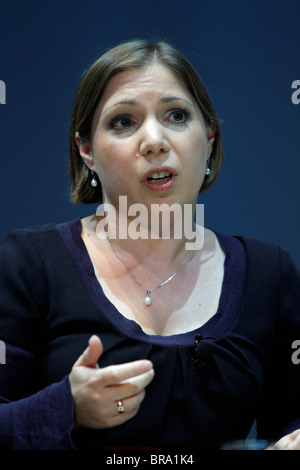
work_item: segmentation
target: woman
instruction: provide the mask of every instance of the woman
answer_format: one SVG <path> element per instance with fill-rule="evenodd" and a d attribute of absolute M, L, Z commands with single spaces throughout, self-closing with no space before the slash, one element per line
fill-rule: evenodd
<path fill-rule="evenodd" d="M 178 236 L 178 227 L 184 228 L 195 217 L 198 193 L 211 188 L 220 171 L 222 155 L 219 121 L 204 86 L 191 65 L 176 49 L 162 42 L 154 45 L 144 41 L 131 41 L 108 51 L 85 74 L 76 98 L 71 125 L 70 161 L 73 202 L 103 203 L 94 215 L 56 226 L 51 225 L 12 232 L 1 244 L 1 302 L 0 333 L 6 347 L 6 364 L 1 367 L 1 446 L 14 449 L 107 449 L 111 448 L 220 449 L 226 442 L 244 439 L 256 418 L 259 437 L 275 441 L 287 448 L 298 448 L 299 422 L 298 398 L 300 383 L 298 368 L 291 360 L 291 345 L 299 335 L 299 273 L 286 253 L 278 247 L 242 237 L 234 238 L 204 228 L 204 243 L 187 248 L 188 237 L 183 229 Z M 193 228 L 194 240 L 202 240 L 203 228 L 199 225 Z M 151 218 L 152 208 L 163 207 L 160 217 Z M 137 219 L 136 203 L 144 216 Z"/>

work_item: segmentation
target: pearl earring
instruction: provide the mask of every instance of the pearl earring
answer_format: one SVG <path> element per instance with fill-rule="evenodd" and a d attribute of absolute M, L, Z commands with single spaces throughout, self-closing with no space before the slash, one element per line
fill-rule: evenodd
<path fill-rule="evenodd" d="M 206 176 L 210 175 L 211 171 L 212 170 L 208 167 L 206 170 Z"/>
<path fill-rule="evenodd" d="M 94 188 L 95 187 L 99 184 L 98 183 L 93 172 L 92 173 L 93 179 L 91 180 L 91 184 Z"/>

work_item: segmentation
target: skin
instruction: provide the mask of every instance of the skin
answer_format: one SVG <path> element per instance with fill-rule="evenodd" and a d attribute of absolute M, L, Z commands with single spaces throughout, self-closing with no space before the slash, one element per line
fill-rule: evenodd
<path fill-rule="evenodd" d="M 278 441 L 274 446 L 276 450 L 300 450 L 300 429 L 298 429 L 288 435 L 285 436 Z"/>
<path fill-rule="evenodd" d="M 96 429 L 110 428 L 121 424 L 135 416 L 145 396 L 145 388 L 152 380 L 154 376 L 153 364 L 147 360 L 142 360 L 120 365 L 114 365 L 103 368 L 99 368 L 97 363 L 103 351 L 101 340 L 95 334 L 90 338 L 88 347 L 78 359 L 72 369 L 70 376 L 71 389 L 74 401 L 75 409 L 75 425 Z M 117 412 L 117 401 L 123 400 L 125 412 L 121 414 Z"/>
<path fill-rule="evenodd" d="M 200 188 L 204 179 L 207 165 L 214 141 L 214 129 L 205 126 L 200 110 L 184 86 L 173 72 L 160 64 L 154 64 L 142 70 L 120 73 L 110 81 L 94 115 L 91 142 L 81 142 L 79 134 L 76 134 L 76 140 L 81 156 L 88 167 L 97 174 L 102 184 L 104 201 L 113 205 L 118 210 L 118 195 L 127 195 L 129 205 L 142 201 L 149 209 L 151 204 L 166 202 L 170 205 L 174 203 L 195 205 Z M 103 351 L 101 340 L 96 336 L 92 336 L 88 347 L 75 363 L 70 374 L 71 388 L 74 400 L 76 425 L 99 429 L 120 425 L 135 416 L 145 396 L 145 390 L 154 378 L 153 364 L 147 360 L 134 361 L 130 363 L 99 368 L 97 362 Z M 177 305 L 183 298 L 176 298 L 180 284 L 187 297 L 193 297 L 193 291 L 188 291 L 188 285 L 198 291 L 195 278 L 203 285 L 200 266 L 205 266 L 206 278 L 212 278 L 218 281 L 206 286 L 207 297 L 218 301 L 219 294 L 214 284 L 221 286 L 224 255 L 212 233 L 205 229 L 205 247 L 193 260 L 186 275 L 188 281 L 186 287 L 182 284 L 184 278 L 176 277 L 173 286 L 174 313 L 164 312 L 165 295 L 170 297 L 166 286 L 161 294 L 164 302 L 158 304 L 158 313 L 151 309 L 151 318 L 146 316 L 150 310 L 139 311 L 123 309 L 125 304 L 130 306 L 130 299 L 125 294 L 132 290 L 132 280 L 104 243 L 99 249 L 99 240 L 95 235 L 98 218 L 93 216 L 82 221 L 82 236 L 95 266 L 104 266 L 101 280 L 106 294 L 124 315 L 140 323 L 149 334 L 172 334 L 177 324 L 182 332 L 192 329 L 194 318 L 186 316 L 186 311 L 197 311 L 193 304 Z M 155 280 L 158 272 L 157 284 L 169 276 L 170 270 L 174 272 L 190 255 L 184 248 L 185 239 L 177 240 L 116 240 L 115 244 L 121 257 L 134 268 L 137 276 L 146 285 Z M 167 191 L 155 192 L 143 183 L 146 173 L 153 168 L 168 166 L 175 174 L 174 182 Z M 300 448 L 298 430 L 275 444 L 279 448 Z M 117 408 L 117 400 L 123 400 L 125 413 L 119 414 Z M 206 297 L 195 299 L 195 305 L 206 304 Z M 216 311 L 212 302 L 210 316 Z M 122 299 L 122 289 L 125 293 Z"/>
<path fill-rule="evenodd" d="M 77 139 L 77 143 L 82 157 L 89 168 L 98 174 L 102 184 L 104 201 L 118 207 L 118 195 L 127 195 L 129 205 L 142 201 L 146 205 L 157 202 L 177 203 L 196 203 L 197 196 L 205 175 L 206 165 L 210 155 L 214 139 L 213 129 L 207 129 L 204 124 L 202 115 L 194 101 L 173 72 L 160 64 L 156 64 L 140 70 L 118 74 L 110 81 L 95 113 L 93 124 L 93 135 L 92 142 L 83 144 Z M 149 170 L 159 166 L 169 166 L 177 173 L 176 182 L 169 193 L 161 195 L 154 194 L 142 185 L 141 181 Z M 186 116 L 181 109 L 186 110 L 190 116 Z"/>

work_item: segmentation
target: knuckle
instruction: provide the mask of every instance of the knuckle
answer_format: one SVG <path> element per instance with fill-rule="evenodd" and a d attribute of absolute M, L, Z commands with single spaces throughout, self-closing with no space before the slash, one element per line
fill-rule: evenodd
<path fill-rule="evenodd" d="M 92 375 L 90 375 L 88 382 L 90 387 L 94 388 L 98 388 L 99 386 L 99 380 L 101 383 L 101 377 L 97 376 L 99 375 L 94 374 Z"/>
<path fill-rule="evenodd" d="M 135 383 L 131 383 L 130 386 L 130 391 L 132 395 L 136 395 L 138 392 L 139 394 L 140 388 L 138 384 L 134 382 Z"/>
<path fill-rule="evenodd" d="M 109 372 L 107 379 L 110 383 L 117 383 L 119 380 L 117 372 L 115 369 L 110 369 Z"/>

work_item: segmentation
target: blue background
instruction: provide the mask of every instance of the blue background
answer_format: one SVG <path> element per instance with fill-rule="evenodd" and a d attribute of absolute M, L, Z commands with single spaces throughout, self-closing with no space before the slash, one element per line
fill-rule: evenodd
<path fill-rule="evenodd" d="M 198 200 L 205 204 L 205 225 L 229 234 L 241 234 L 277 243 L 289 251 L 296 263 L 300 264 L 299 240 L 300 236 L 299 204 L 300 150 L 300 106 L 292 103 L 292 82 L 300 79 L 300 2 L 296 0 L 249 0 L 189 1 L 153 0 L 149 1 L 53 0 L 0 0 L 0 79 L 6 83 L 6 105 L 0 105 L 0 156 L 1 160 L 0 209 L 0 239 L 11 229 L 50 222 L 57 223 L 92 213 L 96 207 L 71 204 L 69 200 L 68 151 L 68 134 L 70 117 L 74 98 L 83 70 L 108 48 L 122 41 L 133 38 L 162 39 L 169 41 L 183 51 L 196 67 L 210 94 L 221 120 L 225 155 L 223 171 L 215 186 Z"/>

